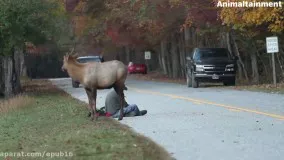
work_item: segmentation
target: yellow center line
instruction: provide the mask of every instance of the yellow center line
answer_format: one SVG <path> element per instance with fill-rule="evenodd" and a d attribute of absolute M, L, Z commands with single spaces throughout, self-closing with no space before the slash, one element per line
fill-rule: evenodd
<path fill-rule="evenodd" d="M 197 99 L 180 96 L 172 94 L 168 94 L 157 92 L 152 91 L 148 90 L 144 90 L 132 87 L 128 87 L 128 88 L 140 93 L 145 93 L 155 95 L 164 96 L 169 97 L 175 99 L 179 99 L 189 101 L 194 103 L 203 104 L 207 104 L 216 106 L 221 107 L 228 109 L 232 111 L 241 111 L 245 112 L 254 113 L 259 115 L 263 115 L 274 118 L 279 119 L 284 119 L 284 115 L 279 115 L 271 113 L 264 112 L 250 109 L 246 109 L 245 107 L 237 107 L 229 105 L 212 102 L 204 100 Z"/>
<path fill-rule="evenodd" d="M 240 112 L 240 110 L 232 109 L 227 109 L 233 112 Z"/>
<path fill-rule="evenodd" d="M 191 102 L 195 104 L 201 105 L 203 103 L 195 102 Z"/>

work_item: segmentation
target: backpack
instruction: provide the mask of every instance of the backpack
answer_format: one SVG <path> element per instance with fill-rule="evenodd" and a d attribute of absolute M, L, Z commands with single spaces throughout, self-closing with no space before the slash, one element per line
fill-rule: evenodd
<path fill-rule="evenodd" d="M 106 112 L 106 108 L 104 107 L 103 107 L 98 110 L 97 108 L 96 112 L 98 116 L 104 116 L 109 117 L 112 115 L 108 112 Z"/>

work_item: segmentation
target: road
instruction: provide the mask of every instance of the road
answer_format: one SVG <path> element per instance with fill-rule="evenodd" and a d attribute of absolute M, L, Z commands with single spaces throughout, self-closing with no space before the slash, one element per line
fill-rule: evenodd
<path fill-rule="evenodd" d="M 244 91 L 231 90 L 223 88 L 210 87 L 193 89 L 179 84 L 166 83 L 143 81 L 128 79 L 126 84 L 130 90 L 125 92 L 126 98 L 128 103 L 136 103 L 140 109 L 148 109 L 147 116 L 126 118 L 119 122 L 128 125 L 138 132 L 150 138 L 162 146 L 178 160 L 284 160 L 284 96 L 282 95 Z M 52 82 L 69 93 L 74 97 L 87 102 L 87 96 L 82 88 L 75 89 L 71 88 L 71 79 L 53 79 Z M 99 90 L 97 106 L 104 106 L 104 98 L 109 90 Z"/>

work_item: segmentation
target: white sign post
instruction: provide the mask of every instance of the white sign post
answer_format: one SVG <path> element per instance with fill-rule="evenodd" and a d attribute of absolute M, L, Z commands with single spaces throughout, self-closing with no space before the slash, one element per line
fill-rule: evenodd
<path fill-rule="evenodd" d="M 149 66 L 149 61 L 151 58 L 151 52 L 149 51 L 145 51 L 145 58 L 147 69 L 151 68 Z"/>
<path fill-rule="evenodd" d="M 145 53 L 145 60 L 147 60 L 151 59 L 151 52 L 147 51 Z"/>
<path fill-rule="evenodd" d="M 273 37 L 267 37 L 266 40 L 267 53 L 272 53 L 272 63 L 273 67 L 272 65 L 273 69 L 273 82 L 276 87 L 276 76 L 275 61 L 275 53 L 279 52 L 278 39 L 279 38 L 275 36 Z"/>

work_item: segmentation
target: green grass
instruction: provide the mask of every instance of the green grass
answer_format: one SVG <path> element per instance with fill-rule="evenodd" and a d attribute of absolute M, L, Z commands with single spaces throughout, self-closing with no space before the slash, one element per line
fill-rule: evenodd
<path fill-rule="evenodd" d="M 56 157 L 52 159 L 72 159 L 77 160 L 81 159 L 100 160 L 112 160 L 119 159 L 124 160 L 161 159 L 170 159 L 169 154 L 162 148 L 150 140 L 133 132 L 127 127 L 109 118 L 99 117 L 99 120 L 92 122 L 87 116 L 86 104 L 78 101 L 72 98 L 45 81 L 36 81 L 27 83 L 24 88 L 25 92 L 35 100 L 30 104 L 9 112 L 0 113 L 0 152 L 61 152 L 70 152 L 74 155 L 71 157 Z M 34 159 L 50 159 L 50 157 L 39 158 L 35 157 Z M 26 157 L 25 159 L 32 159 L 32 157 Z"/>

